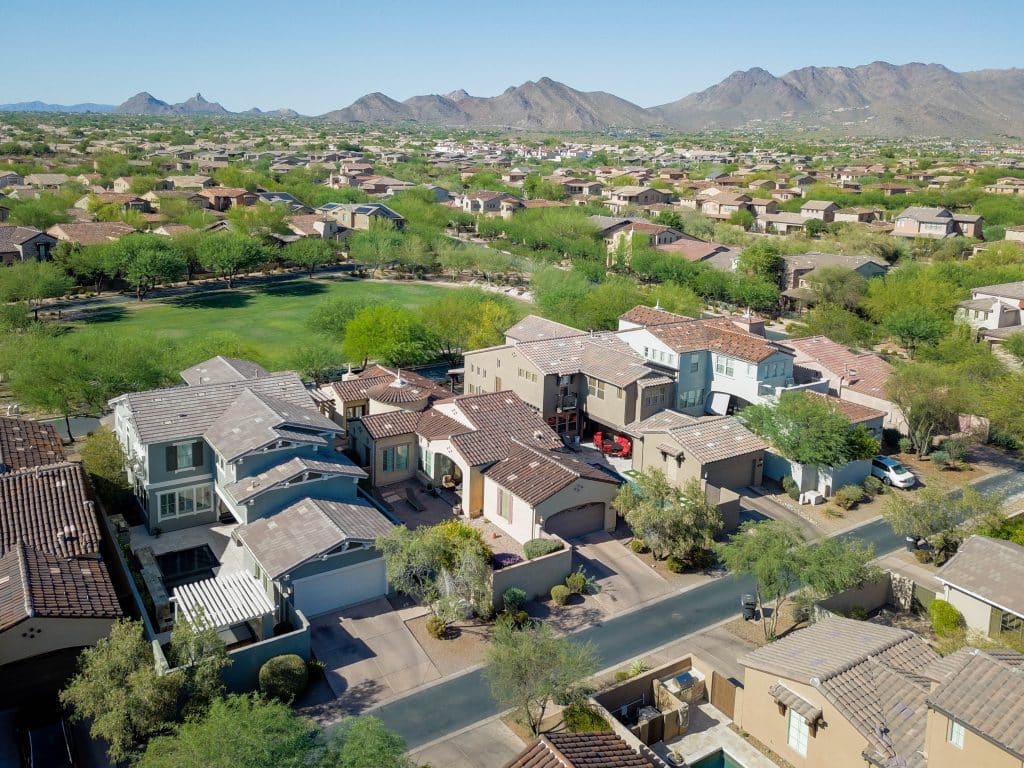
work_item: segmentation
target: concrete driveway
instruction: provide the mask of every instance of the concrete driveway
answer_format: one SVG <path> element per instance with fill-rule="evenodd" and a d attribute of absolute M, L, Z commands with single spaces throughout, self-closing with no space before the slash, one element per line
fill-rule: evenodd
<path fill-rule="evenodd" d="M 493 768 L 511 761 L 526 747 L 521 739 L 499 719 L 494 718 L 464 730 L 410 753 L 411 757 L 416 765 L 444 766 L 444 768 Z"/>
<path fill-rule="evenodd" d="M 337 707 L 348 712 L 359 712 L 393 698 L 421 685 L 442 677 L 404 623 L 404 611 L 396 611 L 386 599 L 382 598 L 336 612 L 322 615 L 311 620 L 311 645 L 316 658 L 324 662 L 327 683 L 337 698 Z"/>
<path fill-rule="evenodd" d="M 648 566 L 611 534 L 601 531 L 574 540 L 576 547 L 574 569 L 583 564 L 585 572 L 594 577 L 602 590 L 592 597 L 607 615 L 611 616 L 665 594 L 672 589 L 672 585 Z"/>

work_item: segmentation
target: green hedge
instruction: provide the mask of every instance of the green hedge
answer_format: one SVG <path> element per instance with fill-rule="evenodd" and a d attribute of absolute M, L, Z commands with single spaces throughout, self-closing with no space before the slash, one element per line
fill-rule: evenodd
<path fill-rule="evenodd" d="M 564 547 L 560 541 L 553 539 L 544 539 L 537 538 L 529 540 L 525 543 L 523 548 L 526 559 L 531 560 L 560 550 Z"/>
<path fill-rule="evenodd" d="M 307 687 L 309 674 L 307 666 L 300 656 L 293 654 L 289 654 L 271 658 L 261 667 L 258 677 L 260 690 L 269 697 L 280 700 L 286 703 L 290 703 Z"/>
<path fill-rule="evenodd" d="M 954 634 L 965 626 L 964 616 L 947 601 L 940 599 L 934 599 L 929 606 L 928 610 L 933 629 L 939 637 L 947 637 Z"/>

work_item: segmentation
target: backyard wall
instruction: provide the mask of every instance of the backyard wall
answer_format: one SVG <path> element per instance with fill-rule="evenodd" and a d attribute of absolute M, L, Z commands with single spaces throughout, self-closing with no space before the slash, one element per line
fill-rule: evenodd
<path fill-rule="evenodd" d="M 258 689 L 258 673 L 263 664 L 270 659 L 279 655 L 294 654 L 308 662 L 311 658 L 310 647 L 310 626 L 304 615 L 288 605 L 288 618 L 290 625 L 299 627 L 294 631 L 237 649 L 228 653 L 233 663 L 221 672 L 228 692 L 241 693 Z"/>
<path fill-rule="evenodd" d="M 572 558 L 573 548 L 559 537 L 549 534 L 546 538 L 554 538 L 563 544 L 563 549 L 532 560 L 527 560 L 492 572 L 493 605 L 497 611 L 502 609 L 502 595 L 509 587 L 517 587 L 524 590 L 530 599 L 537 597 L 546 598 L 554 585 L 562 583 L 572 570 Z"/>
<path fill-rule="evenodd" d="M 893 591 L 889 574 L 885 573 L 875 580 L 865 583 L 859 587 L 846 590 L 814 603 L 813 618 L 817 621 L 835 615 L 847 615 L 853 608 L 858 607 L 869 613 L 890 604 L 894 604 Z"/>

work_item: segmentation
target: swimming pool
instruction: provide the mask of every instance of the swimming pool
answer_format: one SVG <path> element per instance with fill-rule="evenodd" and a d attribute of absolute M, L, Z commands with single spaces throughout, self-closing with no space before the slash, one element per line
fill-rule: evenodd
<path fill-rule="evenodd" d="M 691 768 L 744 768 L 742 765 L 734 760 L 721 749 L 691 764 Z"/>

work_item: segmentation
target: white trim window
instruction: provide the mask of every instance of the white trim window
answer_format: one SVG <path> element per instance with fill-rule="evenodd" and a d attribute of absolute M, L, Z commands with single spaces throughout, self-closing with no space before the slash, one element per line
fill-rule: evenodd
<path fill-rule="evenodd" d="M 158 522 L 185 517 L 211 511 L 213 507 L 213 493 L 212 486 L 207 484 L 172 490 L 158 494 Z"/>
<path fill-rule="evenodd" d="M 735 361 L 730 357 L 722 355 L 717 355 L 716 358 L 715 369 L 716 373 L 730 377 L 734 377 L 735 373 L 734 367 Z"/>
<path fill-rule="evenodd" d="M 789 708 L 788 715 L 787 742 L 790 748 L 802 756 L 806 756 L 807 752 L 809 733 L 809 728 L 807 722 L 802 716 L 790 709 Z"/>
<path fill-rule="evenodd" d="M 965 730 L 963 725 L 955 720 L 950 719 L 950 722 L 947 737 L 950 744 L 957 748 L 962 750 L 964 747 L 964 740 Z"/>

